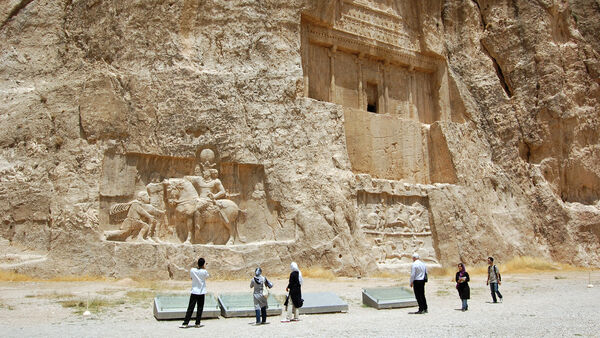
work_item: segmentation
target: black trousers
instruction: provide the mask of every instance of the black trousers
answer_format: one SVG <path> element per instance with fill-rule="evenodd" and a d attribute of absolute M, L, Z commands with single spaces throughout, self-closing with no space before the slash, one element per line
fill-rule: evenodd
<path fill-rule="evenodd" d="M 419 307 L 419 311 L 425 311 L 428 309 L 426 300 L 425 295 L 425 281 L 423 280 L 414 280 L 413 283 L 413 291 Z"/>
<path fill-rule="evenodd" d="M 195 305 L 197 305 L 197 315 L 195 324 L 200 324 L 201 319 L 205 300 L 205 296 L 203 293 L 202 295 L 190 294 L 190 298 L 188 307 L 185 318 L 183 324 L 183 325 L 187 325 L 189 322 L 193 314 Z"/>

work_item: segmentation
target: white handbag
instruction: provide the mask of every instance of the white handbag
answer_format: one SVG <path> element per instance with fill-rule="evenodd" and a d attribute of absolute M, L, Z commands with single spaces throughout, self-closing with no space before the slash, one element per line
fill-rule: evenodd
<path fill-rule="evenodd" d="M 262 295 L 266 298 L 268 298 L 270 292 L 268 286 L 269 281 L 265 278 L 265 280 L 263 284 Z"/>

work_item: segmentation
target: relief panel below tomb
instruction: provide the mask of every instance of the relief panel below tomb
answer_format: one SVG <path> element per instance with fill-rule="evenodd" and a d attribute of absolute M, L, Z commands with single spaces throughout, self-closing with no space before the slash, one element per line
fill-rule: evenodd
<path fill-rule="evenodd" d="M 357 195 L 358 222 L 363 232 L 371 242 L 373 255 L 380 267 L 404 265 L 412 263 L 412 254 L 417 252 L 425 263 L 438 264 L 433 241 L 429 206 L 427 197 L 419 196 L 399 196 L 386 193 L 371 193 L 360 190 Z"/>
<path fill-rule="evenodd" d="M 217 163 L 213 151 L 206 149 L 200 153 L 199 161 L 195 158 L 183 158 L 131 153 L 123 155 L 109 152 L 105 154 L 100 190 L 100 223 L 104 231 L 104 239 L 111 241 L 206 244 L 240 244 L 262 241 L 290 240 L 295 237 L 295 224 L 285 224 L 279 220 L 279 203 L 270 199 L 264 183 L 265 177 L 263 167 L 255 164 Z"/>

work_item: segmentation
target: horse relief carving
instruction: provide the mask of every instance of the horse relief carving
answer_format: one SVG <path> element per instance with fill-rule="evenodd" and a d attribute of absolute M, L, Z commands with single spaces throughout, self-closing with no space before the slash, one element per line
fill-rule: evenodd
<path fill-rule="evenodd" d="M 235 202 L 226 198 L 227 194 L 218 176 L 218 172 L 214 167 L 214 154 L 209 150 L 205 150 L 201 153 L 200 162 L 196 167 L 193 174 L 182 178 L 168 178 L 160 182 L 151 182 L 146 187 L 146 191 L 138 192 L 136 200 L 126 203 L 119 203 L 112 206 L 110 212 L 111 217 L 116 218 L 119 214 L 126 215 L 119 230 L 105 231 L 105 240 L 120 241 L 135 241 L 158 242 L 172 240 L 178 240 L 186 244 L 205 244 L 226 245 L 233 244 L 237 238 L 237 221 L 241 211 Z M 162 210 L 157 207 L 163 206 L 166 210 Z"/>

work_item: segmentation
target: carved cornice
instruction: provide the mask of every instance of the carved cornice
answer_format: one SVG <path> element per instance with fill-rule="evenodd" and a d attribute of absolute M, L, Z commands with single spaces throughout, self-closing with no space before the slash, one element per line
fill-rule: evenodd
<path fill-rule="evenodd" d="M 348 33 L 315 26 L 310 26 L 307 32 L 309 36 L 309 41 L 314 44 L 327 46 L 328 47 L 335 45 L 339 48 L 358 54 L 366 51 L 365 55 L 370 55 L 374 57 L 404 66 L 409 67 L 411 66 L 418 71 L 433 72 L 437 70 L 439 62 L 437 59 L 421 54 L 399 47 L 380 43 L 374 44 L 372 39 L 354 35 Z"/>
<path fill-rule="evenodd" d="M 364 53 L 372 58 L 396 64 L 419 71 L 428 72 L 434 72 L 438 69 L 441 59 L 419 53 L 412 48 L 416 42 L 411 38 L 410 29 L 403 18 L 399 15 L 375 8 L 370 7 L 367 3 L 362 3 L 349 0 L 342 0 L 338 18 L 333 24 L 333 28 L 307 23 L 307 34 L 310 43 L 330 47 L 336 45 L 341 50 L 345 50 L 353 54 Z"/>

